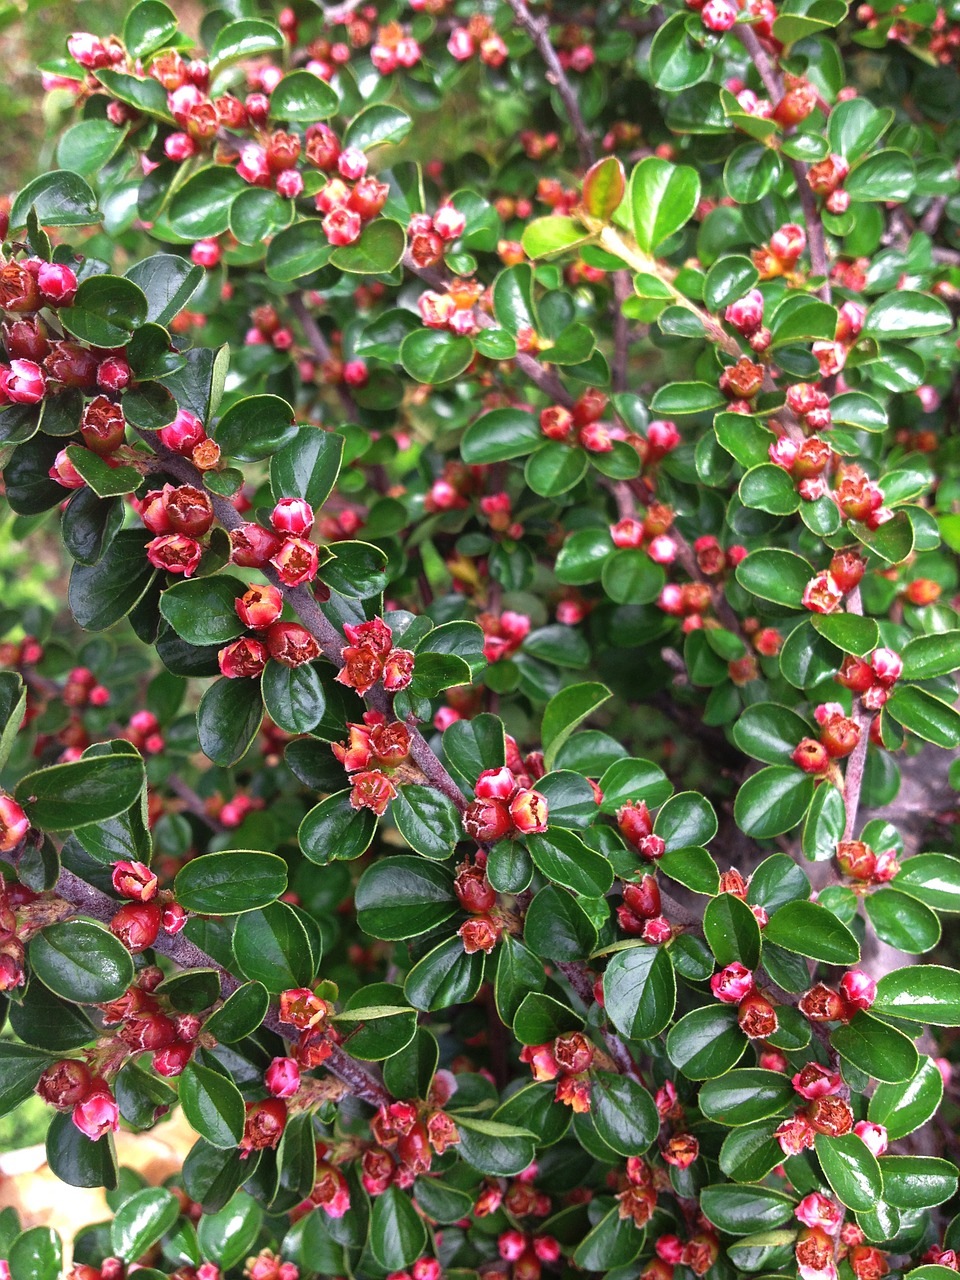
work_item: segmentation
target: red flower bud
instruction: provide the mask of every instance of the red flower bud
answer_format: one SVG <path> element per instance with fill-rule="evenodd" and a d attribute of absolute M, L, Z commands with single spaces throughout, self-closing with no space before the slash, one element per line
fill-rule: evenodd
<path fill-rule="evenodd" d="M 282 593 L 274 586 L 259 586 L 252 584 L 243 596 L 237 599 L 235 605 L 238 616 L 245 626 L 255 630 L 266 629 L 280 617 L 283 607 Z"/>
<path fill-rule="evenodd" d="M 468 836 L 480 843 L 492 843 L 510 834 L 513 829 L 513 822 L 506 803 L 499 800 L 476 800 L 467 807 L 463 817 L 463 826 Z"/>
<path fill-rule="evenodd" d="M 269 558 L 284 586 L 298 586 L 313 580 L 316 576 L 319 565 L 319 551 L 315 544 L 300 536 L 287 536 L 277 551 Z"/>
<path fill-rule="evenodd" d="M 287 1106 L 280 1098 L 273 1098 L 246 1104 L 246 1116 L 244 1132 L 240 1144 L 241 1151 L 245 1153 L 270 1147 L 276 1147 L 285 1128 L 287 1119 Z"/>
<path fill-rule="evenodd" d="M 147 866 L 141 862 L 120 861 L 113 864 L 112 881 L 115 891 L 121 896 L 140 902 L 147 902 L 156 895 L 158 882 L 156 874 Z"/>
<path fill-rule="evenodd" d="M 116 1132 L 119 1128 L 119 1109 L 115 1100 L 107 1087 L 101 1084 L 73 1108 L 73 1123 L 85 1136 L 95 1141 L 110 1132 Z"/>
<path fill-rule="evenodd" d="M 463 923 L 458 930 L 466 954 L 472 954 L 480 951 L 488 953 L 494 949 L 502 931 L 502 924 L 489 915 L 478 915 L 472 917 Z"/>
<path fill-rule="evenodd" d="M 0 852 L 10 852 L 17 847 L 26 835 L 30 825 L 29 820 L 21 806 L 8 796 L 0 795 Z"/>
<path fill-rule="evenodd" d="M 260 640 L 248 637 L 244 637 L 219 650 L 218 659 L 221 674 L 229 678 L 251 678 L 259 676 L 265 667 L 270 655 L 266 645 Z"/>
<path fill-rule="evenodd" d="M 152 946 L 159 934 L 162 920 L 162 910 L 155 900 L 146 902 L 132 902 L 119 908 L 110 922 L 109 928 L 131 952 L 136 954 Z"/>
<path fill-rule="evenodd" d="M 297 623 L 276 621 L 269 626 L 266 632 L 266 642 L 270 657 L 288 667 L 293 668 L 311 661 L 320 655 L 321 650 L 318 642 L 305 627 Z"/>
<path fill-rule="evenodd" d="M 778 1027 L 778 1018 L 774 1006 L 764 997 L 757 992 L 752 992 L 743 999 L 738 1008 L 738 1022 L 741 1029 L 750 1039 L 765 1039 L 774 1034 Z"/>
<path fill-rule="evenodd" d="M 231 563 L 243 567 L 263 569 L 274 555 L 281 549 L 282 542 L 273 532 L 255 524 L 249 523 L 239 526 L 230 532 L 231 548 Z"/>
<path fill-rule="evenodd" d="M 92 1088 L 93 1078 L 89 1069 L 85 1063 L 76 1059 L 64 1059 L 46 1068 L 40 1078 L 36 1087 L 36 1092 L 45 1103 L 63 1111 L 70 1110 L 85 1098 Z"/>
<path fill-rule="evenodd" d="M 167 497 L 166 506 L 167 516 L 174 532 L 186 535 L 192 538 L 201 538 L 208 532 L 213 523 L 213 507 L 209 495 L 202 490 L 190 485 L 182 485 L 172 490 Z"/>
<path fill-rule="evenodd" d="M 196 540 L 182 534 L 170 534 L 154 538 L 146 547 L 147 557 L 150 563 L 159 569 L 189 578 L 198 566 L 202 553 L 202 548 Z"/>

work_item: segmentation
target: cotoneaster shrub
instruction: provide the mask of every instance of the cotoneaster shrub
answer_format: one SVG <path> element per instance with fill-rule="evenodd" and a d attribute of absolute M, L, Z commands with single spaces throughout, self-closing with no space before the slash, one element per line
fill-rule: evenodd
<path fill-rule="evenodd" d="M 11 1280 L 77 1280 L 355 1277 L 359 1280 L 766 1277 L 944 1280 L 958 1268 L 956 1099 L 949 1061 L 960 1016 L 956 942 L 940 930 L 960 908 L 960 861 L 949 821 L 957 778 L 958 359 L 953 313 L 960 283 L 958 14 L 932 5 L 803 0 L 529 7 L 526 0 L 270 6 L 239 0 L 206 9 L 190 37 L 161 0 L 141 0 L 118 33 L 77 33 L 44 80 L 66 118 L 55 163 L 12 198 L 4 215 L 1 436 L 9 534 L 72 563 L 61 611 L 2 612 L 2 853 L 0 1103 L 9 1112 L 36 1093 L 49 1105 L 48 1162 L 65 1184 L 107 1188 L 112 1217 L 68 1241 L 0 1213 L 0 1255 Z M 181 1171 L 160 1188 L 116 1165 L 115 1130 L 150 1130 L 178 1106 L 197 1135 Z"/>

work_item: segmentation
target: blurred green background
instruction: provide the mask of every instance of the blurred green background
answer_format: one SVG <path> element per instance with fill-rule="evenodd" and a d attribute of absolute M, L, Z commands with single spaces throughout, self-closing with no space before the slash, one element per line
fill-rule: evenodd
<path fill-rule="evenodd" d="M 12 192 L 37 173 L 51 166 L 53 147 L 49 126 L 56 122 L 45 116 L 44 97 L 37 64 L 65 54 L 65 38 L 74 30 L 89 30 L 99 34 L 107 34 L 120 27 L 127 5 L 121 0 L 0 0 L 0 66 L 4 67 L 0 85 L 0 170 L 3 174 L 3 190 Z"/>

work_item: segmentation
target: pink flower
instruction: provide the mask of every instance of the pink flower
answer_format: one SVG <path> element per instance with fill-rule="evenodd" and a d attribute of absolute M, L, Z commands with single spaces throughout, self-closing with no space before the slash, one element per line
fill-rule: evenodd
<path fill-rule="evenodd" d="M 738 11 L 735 5 L 728 0 L 708 0 L 701 12 L 703 24 L 709 30 L 716 32 L 726 32 L 734 26 L 738 18 Z"/>
<path fill-rule="evenodd" d="M 794 1211 L 795 1217 L 804 1225 L 812 1228 L 819 1227 L 832 1235 L 839 1231 L 844 1216 L 842 1210 L 827 1197 L 814 1191 L 803 1198 Z"/>
<path fill-rule="evenodd" d="M 433 220 L 435 230 L 443 240 L 448 241 L 456 240 L 462 235 L 466 225 L 466 216 L 449 203 L 438 208 Z"/>
<path fill-rule="evenodd" d="M 717 999 L 725 1003 L 738 1004 L 754 989 L 754 978 L 752 972 L 739 962 L 732 962 L 710 978 L 711 989 Z"/>
<path fill-rule="evenodd" d="M 352 210 L 341 207 L 330 211 L 324 218 L 322 222 L 323 229 L 329 242 L 336 246 L 345 246 L 353 243 L 359 238 L 362 227 L 360 215 Z"/>
<path fill-rule="evenodd" d="M 109 1090 L 102 1086 L 89 1094 L 84 1100 L 75 1106 L 72 1115 L 73 1121 L 77 1128 L 94 1142 L 109 1132 L 116 1132 L 119 1128 L 119 1109 L 115 1100 Z"/>
<path fill-rule="evenodd" d="M 835 612 L 839 609 L 843 599 L 843 593 L 833 577 L 828 571 L 822 571 L 808 582 L 803 593 L 802 602 L 806 608 L 816 613 L 827 614 Z"/>
<path fill-rule="evenodd" d="M 475 54 L 475 46 L 473 38 L 466 28 L 460 27 L 453 30 L 450 35 L 447 44 L 447 50 L 456 61 L 466 61 Z"/>
<path fill-rule="evenodd" d="M 842 1081 L 840 1074 L 817 1063 L 810 1063 L 805 1065 L 802 1070 L 792 1077 L 793 1088 L 804 1098 L 810 1100 L 833 1094 L 840 1088 Z"/>
<path fill-rule="evenodd" d="M 675 560 L 678 549 L 675 540 L 667 535 L 658 535 L 652 539 L 647 549 L 650 557 L 656 564 L 669 564 Z"/>
<path fill-rule="evenodd" d="M 239 162 L 236 167 L 237 173 L 247 182 L 253 185 L 268 185 L 271 179 L 270 171 L 265 148 L 255 143 L 248 143 L 242 148 Z"/>
<path fill-rule="evenodd" d="M 13 359 L 9 368 L 0 371 L 0 387 L 10 401 L 16 404 L 33 405 L 43 400 L 46 387 L 46 381 L 43 371 L 39 365 L 33 361 L 22 359 Z"/>
<path fill-rule="evenodd" d="M 350 181 L 356 181 L 365 175 L 369 163 L 366 156 L 362 150 L 356 147 L 348 147 L 339 154 L 337 165 L 341 176 Z"/>
<path fill-rule="evenodd" d="M 854 1132 L 864 1143 L 874 1156 L 879 1157 L 886 1152 L 888 1145 L 888 1137 L 886 1128 L 881 1125 L 867 1121 L 859 1121 L 854 1126 Z"/>
<path fill-rule="evenodd" d="M 870 659 L 870 664 L 878 681 L 886 687 L 893 685 L 901 675 L 903 670 L 903 661 L 899 654 L 890 649 L 881 648 L 874 651 Z"/>

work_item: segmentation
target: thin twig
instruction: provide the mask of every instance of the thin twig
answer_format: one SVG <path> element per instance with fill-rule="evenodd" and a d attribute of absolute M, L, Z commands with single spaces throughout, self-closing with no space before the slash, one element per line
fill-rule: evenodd
<path fill-rule="evenodd" d="M 243 983 L 182 934 L 172 936 L 161 934 L 153 945 L 153 950 L 171 960 L 183 969 L 213 969 L 219 976 L 221 998 L 225 999 Z M 78 913 L 106 924 L 113 918 L 121 904 L 63 867 L 52 892 L 75 908 Z M 354 1095 L 376 1107 L 390 1102 L 390 1095 L 380 1081 L 363 1065 L 335 1045 L 324 1066 L 347 1086 Z M 270 1008 L 263 1020 L 263 1025 L 282 1038 L 290 1039 L 275 1009 Z M 0 855 L 11 866 L 16 867 L 15 853 Z"/>
<path fill-rule="evenodd" d="M 524 0 L 507 0 L 518 22 L 529 34 L 547 69 L 547 80 L 555 86 L 564 106 L 576 139 L 581 166 L 585 168 L 592 162 L 594 155 L 592 138 L 584 120 L 577 97 L 549 38 L 549 18 L 534 18 Z"/>
<path fill-rule="evenodd" d="M 829 303 L 832 295 L 829 279 L 829 266 L 823 225 L 816 201 L 807 181 L 808 166 L 799 160 L 791 159 L 790 163 L 797 183 L 797 189 L 806 230 L 812 270 L 815 277 L 823 277 L 823 283 L 818 291 L 822 300 Z M 741 23 L 736 26 L 736 33 L 751 59 L 775 108 L 784 95 L 784 85 L 778 70 L 770 59 L 756 34 L 750 26 Z"/>

